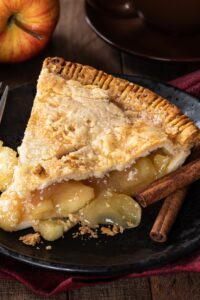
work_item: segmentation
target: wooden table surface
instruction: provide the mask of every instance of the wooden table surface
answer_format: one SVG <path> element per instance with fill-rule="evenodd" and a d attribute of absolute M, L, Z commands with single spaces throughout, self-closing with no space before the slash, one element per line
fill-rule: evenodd
<path fill-rule="evenodd" d="M 60 19 L 51 43 L 45 51 L 38 57 L 28 62 L 15 65 L 0 65 L 0 80 L 8 84 L 12 87 L 37 79 L 41 67 L 42 61 L 46 56 L 61 56 L 68 60 L 76 61 L 84 64 L 88 64 L 111 73 L 134 74 L 141 74 L 153 78 L 166 81 L 200 68 L 200 63 L 169 63 L 146 60 L 125 54 L 110 46 L 103 41 L 90 29 L 85 20 L 83 0 L 61 0 L 61 12 Z M 191 272 L 170 275 L 156 276 L 148 278 L 119 280 L 106 285 L 99 285 L 91 287 L 86 287 L 57 295 L 50 299 L 69 300 L 94 300 L 98 299 L 107 300 L 132 300 L 136 299 L 171 300 L 175 299 L 188 300 L 200 299 L 200 275 Z M 0 280 L 0 300 L 46 299 L 44 297 L 38 296 L 19 283 L 11 280 Z"/>

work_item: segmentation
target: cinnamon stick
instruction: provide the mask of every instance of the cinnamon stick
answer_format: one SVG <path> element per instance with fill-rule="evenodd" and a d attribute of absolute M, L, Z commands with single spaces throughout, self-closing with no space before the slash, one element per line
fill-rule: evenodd
<path fill-rule="evenodd" d="M 178 214 L 181 208 L 187 193 L 189 187 L 186 187 L 179 190 L 170 195 L 165 199 L 163 204 L 160 210 L 153 226 L 150 232 L 150 235 L 151 239 L 157 242 L 164 242 L 167 240 L 168 234 L 175 221 Z"/>
<path fill-rule="evenodd" d="M 134 198 L 139 202 L 142 207 L 146 207 L 168 196 L 177 190 L 182 188 L 186 186 L 199 179 L 200 177 L 200 158 L 197 159 L 187 164 L 175 171 L 155 181 L 148 186 L 146 187 L 142 190 L 134 195 Z"/>
<path fill-rule="evenodd" d="M 188 186 L 176 191 L 165 199 L 161 209 L 160 210 L 152 228 L 150 234 L 151 239 L 158 242 L 164 242 L 167 240 L 168 234 L 172 227 L 181 208 L 189 188 L 189 186 Z M 195 159 L 199 158 L 200 152 L 199 144 L 192 149 L 192 153 L 191 154 L 185 163 L 189 163 Z"/>

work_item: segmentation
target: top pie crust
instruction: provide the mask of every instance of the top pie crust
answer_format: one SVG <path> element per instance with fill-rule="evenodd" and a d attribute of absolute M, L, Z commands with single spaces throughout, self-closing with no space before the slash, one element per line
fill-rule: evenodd
<path fill-rule="evenodd" d="M 14 189 L 20 197 L 26 197 L 29 192 L 46 186 L 54 182 L 71 179 L 80 180 L 90 177 L 102 177 L 111 170 L 121 170 L 129 166 L 138 158 L 146 155 L 155 149 L 163 147 L 170 153 L 175 156 L 181 153 L 182 157 L 177 164 L 182 164 L 188 154 L 191 147 L 199 138 L 199 131 L 188 117 L 182 114 L 180 110 L 167 100 L 140 86 L 122 79 L 114 77 L 91 67 L 65 61 L 60 58 L 47 58 L 44 62 L 42 70 L 38 81 L 37 92 L 31 115 L 19 153 L 20 162 L 15 174 L 15 179 L 13 185 Z M 172 169 L 178 167 L 173 165 Z"/>
<path fill-rule="evenodd" d="M 199 141 L 199 130 L 188 117 L 181 113 L 179 109 L 167 100 L 141 86 L 107 74 L 94 68 L 71 62 L 67 62 L 61 58 L 47 58 L 44 62 L 42 70 L 38 80 L 37 91 L 29 121 L 27 126 L 22 144 L 19 148 L 19 163 L 15 170 L 13 182 L 6 192 L 2 195 L 0 220 L 8 217 L 9 203 L 12 198 L 13 211 L 18 199 L 27 199 L 33 191 L 47 187 L 53 183 L 65 180 L 82 180 L 92 177 L 100 178 L 112 170 L 123 170 L 131 165 L 140 157 L 145 156 L 156 149 L 163 148 L 169 153 L 172 159 L 167 171 L 170 172 L 181 165 L 189 154 L 193 145 Z M 6 212 L 4 217 L 2 211 Z"/>

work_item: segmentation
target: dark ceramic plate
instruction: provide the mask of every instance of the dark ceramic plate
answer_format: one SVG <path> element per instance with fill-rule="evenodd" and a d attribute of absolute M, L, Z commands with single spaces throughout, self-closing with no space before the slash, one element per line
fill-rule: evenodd
<path fill-rule="evenodd" d="M 101 236 L 98 240 L 94 239 L 89 240 L 85 238 L 72 238 L 73 229 L 67 233 L 64 238 L 52 243 L 52 251 L 46 251 L 45 248 L 49 243 L 40 244 L 40 251 L 33 247 L 26 246 L 17 240 L 20 235 L 30 232 L 29 230 L 14 233 L 10 233 L 0 230 L 0 253 L 4 254 L 21 261 L 37 266 L 57 270 L 67 271 L 75 274 L 90 275 L 118 275 L 123 273 L 138 272 L 158 266 L 162 266 L 168 263 L 173 262 L 191 253 L 200 247 L 200 220 L 199 216 L 200 206 L 200 191 L 199 182 L 196 182 L 191 188 L 180 214 L 170 235 L 168 242 L 164 244 L 160 244 L 152 242 L 148 235 L 156 216 L 161 203 L 158 203 L 144 210 L 141 224 L 138 228 L 125 231 L 124 234 L 108 238 L 108 237 Z M 0 129 L 0 139 L 4 140 L 6 145 L 16 148 L 21 142 L 26 124 L 29 117 L 31 108 L 35 93 L 35 84 L 27 84 L 10 91 L 5 112 Z M 148 79 L 132 76 L 126 78 L 149 88 L 159 94 L 167 98 L 178 106 L 195 121 L 197 125 L 200 125 L 200 102 L 193 97 L 171 86 Z"/>
<path fill-rule="evenodd" d="M 97 8 L 94 8 L 86 3 L 86 18 L 89 24 L 98 35 L 107 42 L 123 51 L 142 57 L 158 60 L 168 61 L 191 62 L 200 61 L 200 32 L 192 35 L 174 35 L 162 32 L 150 26 L 144 22 L 143 18 L 137 16 L 128 18 L 113 17 L 113 16 Z"/>

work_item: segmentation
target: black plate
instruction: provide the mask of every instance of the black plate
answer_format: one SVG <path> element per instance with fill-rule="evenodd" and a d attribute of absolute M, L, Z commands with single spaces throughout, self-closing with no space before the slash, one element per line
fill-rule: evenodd
<path fill-rule="evenodd" d="M 51 243 L 40 244 L 40 251 L 33 247 L 29 247 L 24 245 L 18 241 L 18 237 L 23 234 L 31 230 L 27 230 L 22 232 L 10 233 L 0 230 L 0 253 L 4 254 L 16 259 L 36 266 L 65 271 L 75 274 L 90 275 L 117 275 L 132 272 L 139 272 L 175 261 L 191 253 L 200 247 L 200 220 L 199 216 L 200 206 L 200 193 L 199 182 L 196 182 L 192 187 L 189 193 L 169 238 L 168 242 L 164 244 L 160 244 L 152 242 L 148 235 L 161 203 L 158 203 L 144 210 L 141 224 L 138 228 L 125 231 L 123 235 L 119 235 L 112 237 L 107 237 L 101 236 L 98 240 L 94 239 L 89 240 L 85 238 L 72 238 L 73 229 L 65 235 L 65 238 L 52 243 L 52 251 L 45 250 L 45 246 Z M 0 129 L 0 138 L 9 146 L 16 148 L 21 142 L 26 124 L 29 117 L 31 108 L 35 93 L 35 84 L 27 84 L 10 91 L 5 112 Z M 200 102 L 193 97 L 169 85 L 143 78 L 132 76 L 127 76 L 126 78 L 149 88 L 159 94 L 167 98 L 178 106 L 195 121 L 197 125 L 200 125 Z"/>

